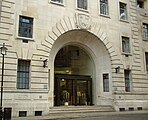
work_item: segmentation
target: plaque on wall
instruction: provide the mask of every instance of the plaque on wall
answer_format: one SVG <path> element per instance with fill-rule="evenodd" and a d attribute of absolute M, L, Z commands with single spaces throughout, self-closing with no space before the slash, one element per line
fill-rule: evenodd
<path fill-rule="evenodd" d="M 77 13 L 76 15 L 75 13 L 76 21 L 76 27 L 82 29 L 90 30 L 91 28 L 91 20 L 89 16 L 84 14 Z"/>

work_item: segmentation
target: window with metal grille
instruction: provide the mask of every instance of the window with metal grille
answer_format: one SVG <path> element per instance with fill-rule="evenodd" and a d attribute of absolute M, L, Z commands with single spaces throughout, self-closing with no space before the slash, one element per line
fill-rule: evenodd
<path fill-rule="evenodd" d="M 103 74 L 103 92 L 109 92 L 109 74 Z"/>
<path fill-rule="evenodd" d="M 77 0 L 77 6 L 78 8 L 87 10 L 87 0 Z"/>
<path fill-rule="evenodd" d="M 148 73 L 148 52 L 146 52 L 145 55 L 146 66 L 146 70 Z"/>
<path fill-rule="evenodd" d="M 126 53 L 130 53 L 130 45 L 129 38 L 127 37 L 122 37 L 122 52 Z"/>
<path fill-rule="evenodd" d="M 120 19 L 125 20 L 127 20 L 128 19 L 127 14 L 127 5 L 124 3 L 120 2 L 119 4 L 120 8 Z"/>
<path fill-rule="evenodd" d="M 18 60 L 17 76 L 17 89 L 29 89 L 29 80 L 30 66 L 30 61 L 22 60 Z"/>
<path fill-rule="evenodd" d="M 125 82 L 125 90 L 126 92 L 130 92 L 131 90 L 131 82 L 130 78 L 131 80 L 130 74 L 130 70 L 124 70 L 124 74 Z"/>
<path fill-rule="evenodd" d="M 42 111 L 35 111 L 35 116 L 42 116 Z"/>
<path fill-rule="evenodd" d="M 148 24 L 144 23 L 143 24 L 143 38 L 146 40 L 148 40 Z"/>
<path fill-rule="evenodd" d="M 51 1 L 59 3 L 63 3 L 63 0 L 51 0 Z"/>
<path fill-rule="evenodd" d="M 108 9 L 108 0 L 100 0 L 100 14 L 107 15 L 109 14 Z"/>
<path fill-rule="evenodd" d="M 23 37 L 32 38 L 33 36 L 33 18 L 28 17 L 24 16 L 20 16 L 19 19 L 19 27 L 18 36 Z"/>

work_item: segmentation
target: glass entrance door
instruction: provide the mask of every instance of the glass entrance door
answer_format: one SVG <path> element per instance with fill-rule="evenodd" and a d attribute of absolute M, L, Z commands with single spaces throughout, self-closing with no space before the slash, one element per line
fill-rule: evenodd
<path fill-rule="evenodd" d="M 61 79 L 60 80 L 60 87 L 59 85 L 60 89 L 59 90 L 60 94 L 59 92 L 60 96 L 60 105 L 72 105 L 73 104 L 74 94 L 73 80 Z"/>
<path fill-rule="evenodd" d="M 67 75 L 69 76 L 65 75 L 66 76 L 62 75 L 59 75 L 61 76 L 56 75 L 55 80 L 55 101 L 54 99 L 55 103 L 55 106 L 64 105 L 91 105 L 92 103 L 92 90 L 91 79 L 90 77 L 78 76 L 73 76 Z"/>
<path fill-rule="evenodd" d="M 91 103 L 91 96 L 90 98 L 91 94 L 90 82 L 92 81 L 89 80 L 77 80 L 77 90 L 76 88 L 77 94 L 77 105 L 90 105 Z"/>

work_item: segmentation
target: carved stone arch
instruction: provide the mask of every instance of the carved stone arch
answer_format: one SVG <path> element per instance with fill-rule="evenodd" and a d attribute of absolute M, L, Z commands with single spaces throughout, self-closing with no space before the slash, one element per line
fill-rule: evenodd
<path fill-rule="evenodd" d="M 59 36 L 62 35 L 62 34 L 72 30 L 77 30 L 81 29 L 77 24 L 77 19 L 74 17 L 70 17 L 64 16 L 66 17 L 62 17 L 64 18 L 62 19 L 52 27 L 52 30 L 48 32 L 48 34 L 45 38 L 41 43 L 41 46 L 39 47 L 38 48 L 39 51 L 43 51 L 46 52 L 46 56 L 49 56 L 51 48 L 52 48 L 52 46 Z M 107 35 L 105 31 L 101 26 L 101 24 L 90 21 L 89 20 L 90 24 L 89 22 L 90 26 L 88 30 L 87 28 L 86 31 L 87 31 L 94 35 L 98 38 L 98 40 L 102 41 L 102 42 L 108 51 L 108 52 L 110 56 L 112 67 L 113 74 L 116 71 L 114 70 L 116 66 L 121 66 L 122 69 L 122 63 L 121 65 L 120 59 L 114 48 L 114 47 L 110 41 L 108 40 Z"/>
<path fill-rule="evenodd" d="M 107 50 L 110 58 L 111 65 L 111 69 L 112 75 L 111 74 L 112 80 L 113 81 L 117 79 L 119 75 L 115 73 L 115 68 L 118 66 L 120 66 L 120 68 L 123 68 L 123 66 L 121 62 L 120 63 L 120 58 L 118 54 L 116 52 L 113 45 L 112 44 L 110 40 L 109 40 L 105 31 L 101 25 L 101 24 L 93 22 L 88 23 L 90 24 L 89 28 L 87 25 L 86 29 L 84 29 L 78 26 L 77 21 L 75 18 L 76 17 L 65 17 L 62 19 L 58 22 L 51 28 L 53 29 L 49 31 L 47 36 L 45 38 L 41 43 L 40 47 L 38 47 L 38 50 L 42 52 L 40 53 L 44 52 L 45 53 L 41 55 L 44 55 L 47 60 L 48 58 L 49 62 L 48 69 L 50 69 L 50 80 L 49 82 L 50 86 L 50 90 L 49 95 L 52 99 L 52 103 L 51 103 L 53 106 L 54 86 L 53 82 L 54 78 L 54 69 L 53 58 L 51 50 L 54 45 L 54 43 L 59 37 L 65 33 L 69 32 L 70 31 L 78 30 L 82 30 L 86 31 L 91 34 L 98 38 L 103 44 Z M 113 90 L 116 89 L 116 82 L 112 82 Z M 81 27 L 85 27 L 85 24 L 84 26 Z"/>
<path fill-rule="evenodd" d="M 48 47 L 49 51 L 50 54 L 50 51 L 52 47 L 52 46 L 59 36 L 71 30 L 81 29 L 80 27 L 79 29 L 76 23 L 77 22 L 75 18 L 74 16 L 74 18 L 68 17 L 66 16 L 57 23 L 56 24 L 52 29 L 52 31 L 49 31 L 47 37 L 46 35 L 45 40 L 42 41 L 42 46 Z M 89 32 L 99 38 L 99 41 L 100 39 L 108 51 L 109 53 L 112 65 L 119 65 L 120 61 L 120 60 L 115 50 L 114 51 L 114 46 L 112 44 L 108 39 L 105 31 L 101 26 L 99 23 L 97 23 L 91 22 L 91 28 L 87 30 Z M 114 68 L 115 67 L 111 68 L 114 69 Z"/>

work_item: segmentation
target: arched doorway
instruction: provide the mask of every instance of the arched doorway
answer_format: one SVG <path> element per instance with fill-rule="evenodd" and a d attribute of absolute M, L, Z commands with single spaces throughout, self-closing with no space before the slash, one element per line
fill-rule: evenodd
<path fill-rule="evenodd" d="M 50 88 L 49 93 L 49 102 L 53 107 L 55 104 L 55 97 L 57 97 L 54 92 L 58 89 L 55 84 L 56 80 L 55 81 L 56 74 L 61 74 L 60 71 L 63 74 L 73 75 L 73 74 L 78 76 L 84 75 L 82 76 L 89 75 L 92 80 L 92 103 L 95 105 L 112 105 L 112 99 L 106 99 L 108 98 L 112 98 L 112 72 L 111 61 L 110 56 L 108 50 L 103 42 L 95 35 L 87 31 L 83 30 L 71 30 L 62 34 L 55 40 L 50 52 L 49 61 L 50 76 L 49 87 Z M 82 69 L 78 71 L 77 67 L 73 67 L 73 73 L 69 73 L 71 72 L 70 70 L 72 69 L 67 70 L 66 67 L 63 67 L 64 72 L 58 68 L 55 67 L 56 62 L 56 58 L 59 52 L 60 54 L 63 48 L 63 51 L 67 49 L 72 49 L 69 51 L 76 51 L 72 54 L 76 55 L 80 53 L 76 50 L 81 50 L 88 59 L 90 62 L 86 64 L 85 69 Z M 105 80 L 103 75 L 107 75 L 107 83 Z M 104 87 L 107 87 L 108 91 L 104 93 Z M 87 61 L 87 60 L 82 58 L 81 60 Z M 68 66 L 68 65 L 69 64 L 65 65 Z"/>
<path fill-rule="evenodd" d="M 92 81 L 93 67 L 93 63 L 90 57 L 82 48 L 75 45 L 68 45 L 60 49 L 55 58 L 54 67 L 55 71 L 54 92 L 55 97 L 54 100 L 54 104 L 55 106 L 62 105 L 92 105 Z"/>

